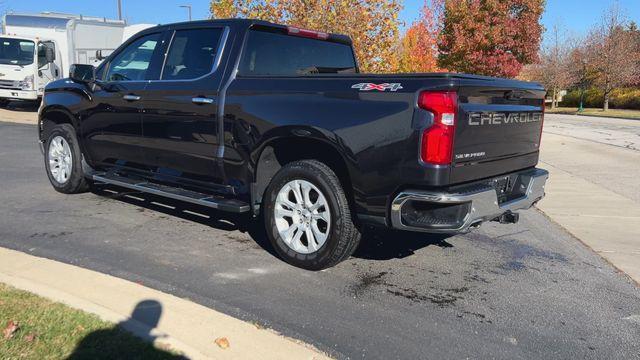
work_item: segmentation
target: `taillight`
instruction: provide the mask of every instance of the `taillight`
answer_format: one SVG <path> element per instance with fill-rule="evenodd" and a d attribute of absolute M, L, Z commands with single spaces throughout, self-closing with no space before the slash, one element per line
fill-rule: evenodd
<path fill-rule="evenodd" d="M 322 40 L 326 40 L 329 38 L 329 34 L 324 32 L 298 28 L 296 27 L 288 26 L 287 29 L 288 35 L 290 35 L 309 38 Z"/>
<path fill-rule="evenodd" d="M 420 108 L 433 113 L 434 117 L 433 125 L 423 131 L 422 135 L 421 150 L 421 158 L 423 162 L 436 165 L 446 165 L 451 164 L 452 160 L 454 138 L 457 113 L 457 93 L 452 91 L 425 91 L 420 94 L 418 104 Z"/>

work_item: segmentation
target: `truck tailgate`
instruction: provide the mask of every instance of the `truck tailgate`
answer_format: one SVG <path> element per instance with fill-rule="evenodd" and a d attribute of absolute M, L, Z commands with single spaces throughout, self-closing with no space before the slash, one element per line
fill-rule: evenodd
<path fill-rule="evenodd" d="M 465 79 L 461 81 L 458 93 L 459 105 L 454 144 L 453 161 L 450 177 L 451 183 L 458 183 L 506 173 L 537 165 L 539 145 L 543 122 L 544 102 L 545 91 L 534 84 L 505 80 L 493 84 L 489 81 Z"/>

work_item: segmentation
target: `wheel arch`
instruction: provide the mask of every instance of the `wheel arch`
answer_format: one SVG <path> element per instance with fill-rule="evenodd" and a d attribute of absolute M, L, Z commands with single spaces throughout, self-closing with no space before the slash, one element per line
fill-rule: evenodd
<path fill-rule="evenodd" d="M 353 192 L 351 178 L 351 171 L 343 152 L 333 143 L 321 137 L 293 135 L 301 133 L 293 131 L 291 135 L 274 137 L 264 143 L 258 152 L 254 174 L 254 184 L 252 194 L 252 201 L 254 205 L 261 204 L 265 192 L 271 180 L 279 170 L 287 164 L 297 160 L 313 159 L 324 163 L 336 173 L 349 200 L 353 206 Z"/>
<path fill-rule="evenodd" d="M 47 130 L 51 128 L 52 126 L 66 123 L 72 125 L 76 131 L 76 136 L 79 136 L 78 132 L 77 121 L 70 111 L 63 107 L 57 106 L 51 106 L 45 108 L 41 110 L 38 121 L 39 137 L 40 141 L 45 141 L 46 139 Z"/>

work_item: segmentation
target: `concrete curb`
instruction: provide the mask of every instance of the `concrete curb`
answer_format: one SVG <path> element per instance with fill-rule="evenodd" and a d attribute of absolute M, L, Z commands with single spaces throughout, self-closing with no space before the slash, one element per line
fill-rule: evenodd
<path fill-rule="evenodd" d="M 579 116 L 584 117 L 593 117 L 618 120 L 623 120 L 640 121 L 640 119 L 632 117 L 616 116 L 611 115 L 607 116 L 602 115 L 598 114 L 589 113 L 587 114 L 582 113 L 560 112 L 546 112 L 546 114 L 555 115 Z"/>
<path fill-rule="evenodd" d="M 261 328 L 186 300 L 125 280 L 89 270 L 12 250 L 0 248 L 0 282 L 96 315 L 105 320 L 116 323 L 126 323 L 126 329 L 143 338 L 154 339 L 154 343 L 161 348 L 170 348 L 178 351 L 192 359 L 246 359 L 251 358 L 272 359 L 329 359 L 326 355 L 314 348 L 299 341 L 281 336 L 273 331 Z M 151 326 L 142 321 L 129 318 L 133 310 L 139 303 L 149 300 L 157 301 L 160 305 L 161 316 L 156 326 Z M 226 337 L 231 345 L 226 350 L 215 345 L 215 338 Z"/>

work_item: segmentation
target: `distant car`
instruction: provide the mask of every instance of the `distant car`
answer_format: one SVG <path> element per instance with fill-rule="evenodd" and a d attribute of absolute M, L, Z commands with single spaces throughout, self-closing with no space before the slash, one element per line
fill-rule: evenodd
<path fill-rule="evenodd" d="M 48 84 L 39 114 L 39 133 L 48 177 L 56 191 L 69 194 L 85 191 L 92 182 L 105 183 L 263 219 L 269 237 L 278 254 L 290 264 L 314 270 L 330 267 L 349 257 L 358 246 L 363 225 L 431 233 L 456 233 L 468 231 L 486 221 L 517 222 L 516 210 L 528 208 L 543 197 L 548 172 L 536 168 L 543 120 L 545 90 L 535 83 L 461 74 L 419 74 L 385 75 L 360 74 L 349 37 L 251 20 L 212 20 L 160 26 L 143 30 L 110 55 L 97 69 L 87 65 L 74 65 L 70 78 Z"/>

